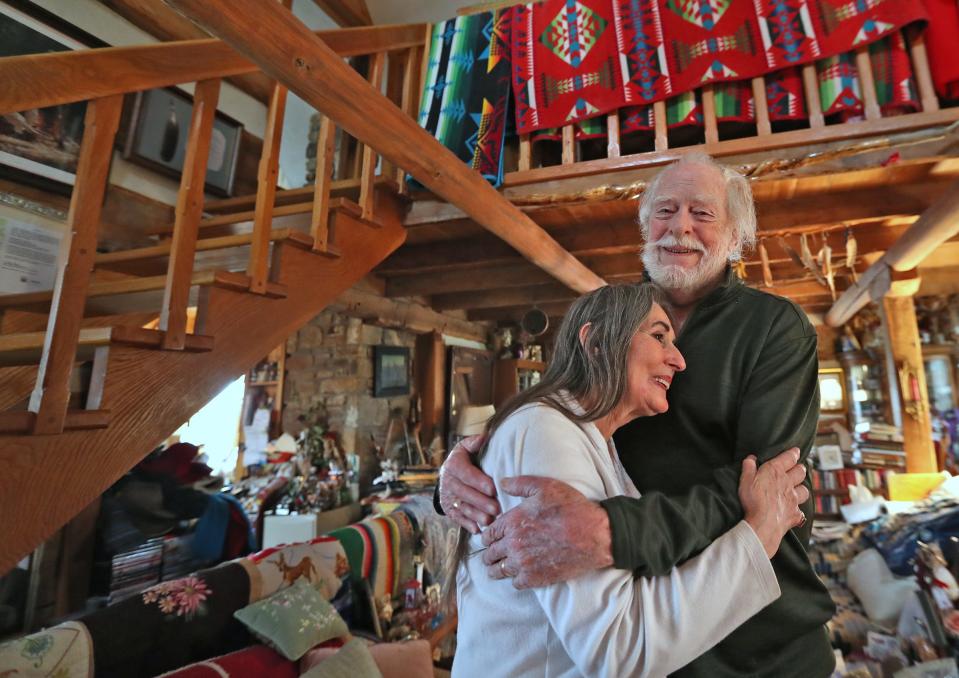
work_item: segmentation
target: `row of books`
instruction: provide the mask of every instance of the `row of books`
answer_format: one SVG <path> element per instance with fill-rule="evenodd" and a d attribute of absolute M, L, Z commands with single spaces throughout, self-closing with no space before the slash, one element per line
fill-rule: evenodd
<path fill-rule="evenodd" d="M 819 470 L 813 471 L 810 479 L 814 490 L 846 490 L 849 485 L 860 485 L 866 487 L 875 494 L 884 491 L 886 487 L 886 469 L 863 469 L 843 468 L 845 469 L 823 471 Z"/>
<path fill-rule="evenodd" d="M 835 495 L 814 495 L 815 512 L 818 514 L 839 514 L 841 504 L 848 502 L 848 497 L 842 497 Z"/>
<path fill-rule="evenodd" d="M 185 576 L 205 564 L 195 559 L 189 543 L 193 535 L 181 536 L 167 536 L 150 539 L 134 549 L 115 555 L 111 560 L 111 574 L 108 600 L 112 603 L 137 593 L 160 582 Z"/>

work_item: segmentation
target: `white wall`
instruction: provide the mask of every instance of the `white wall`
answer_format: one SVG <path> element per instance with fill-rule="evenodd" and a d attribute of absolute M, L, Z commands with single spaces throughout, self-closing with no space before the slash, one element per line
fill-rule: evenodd
<path fill-rule="evenodd" d="M 365 0 L 375 24 L 395 24 L 425 22 L 435 23 L 454 17 L 458 8 L 479 5 L 483 0 Z"/>

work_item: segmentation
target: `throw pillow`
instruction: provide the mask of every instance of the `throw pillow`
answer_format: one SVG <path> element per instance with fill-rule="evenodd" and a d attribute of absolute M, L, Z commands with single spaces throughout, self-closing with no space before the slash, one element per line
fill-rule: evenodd
<path fill-rule="evenodd" d="M 347 626 L 331 604 L 311 585 L 304 581 L 297 581 L 293 586 L 281 590 L 269 597 L 238 610 L 234 614 L 250 631 L 291 660 L 297 660 L 313 647 L 329 639 L 348 634 Z"/>
<path fill-rule="evenodd" d="M 315 665 L 305 673 L 301 674 L 301 678 L 383 678 L 365 642 L 358 638 L 353 638 L 329 658 Z"/>

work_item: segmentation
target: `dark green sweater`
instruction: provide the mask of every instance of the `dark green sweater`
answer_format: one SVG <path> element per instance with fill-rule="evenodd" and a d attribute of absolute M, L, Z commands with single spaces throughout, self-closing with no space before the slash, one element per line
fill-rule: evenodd
<path fill-rule="evenodd" d="M 737 489 L 741 462 L 750 453 L 765 461 L 791 446 L 800 446 L 804 460 L 813 445 L 819 412 L 817 335 L 802 311 L 789 300 L 746 288 L 729 269 L 724 285 L 707 296 L 688 317 L 676 342 L 686 361 L 687 370 L 676 375 L 669 392 L 670 410 L 663 415 L 636 419 L 613 435 L 622 461 L 642 496 L 639 500 L 617 496 L 602 503 L 609 513 L 616 566 L 643 576 L 663 573 L 697 553 L 743 518 Z M 677 672 L 675 676 L 819 678 L 830 675 L 835 664 L 824 626 L 835 610 L 829 596 L 810 565 L 805 549 L 811 527 L 811 519 L 803 529 L 789 532 L 772 561 L 783 596 L 739 628 L 715 648 Z M 812 502 L 802 508 L 812 518 Z"/>

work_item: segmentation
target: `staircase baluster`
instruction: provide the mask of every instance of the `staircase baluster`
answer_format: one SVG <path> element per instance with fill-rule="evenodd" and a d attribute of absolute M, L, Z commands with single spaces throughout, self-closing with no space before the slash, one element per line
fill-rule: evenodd
<path fill-rule="evenodd" d="M 204 187 L 215 112 L 217 105 L 220 87 L 220 79 L 211 79 L 197 83 L 180 187 L 175 212 L 175 221 L 162 308 L 158 328 L 164 332 L 162 347 L 168 350 L 184 350 L 186 342 L 187 310 L 199 226 L 204 200 Z"/>
<path fill-rule="evenodd" d="M 423 52 L 422 48 L 412 48 L 406 52 L 406 60 L 404 65 L 401 102 L 401 109 L 415 119 L 418 115 L 418 99 L 419 91 L 417 77 L 420 68 Z M 399 189 L 400 194 L 408 194 L 405 178 L 405 169 L 397 167 L 395 171 L 395 176 Z"/>
<path fill-rule="evenodd" d="M 763 76 L 753 78 L 751 82 L 753 95 L 755 116 L 757 127 L 757 136 L 763 136 L 771 134 L 771 126 L 769 114 L 765 80 Z"/>
<path fill-rule="evenodd" d="M 375 182 L 377 155 L 373 148 L 364 144 L 362 154 L 361 177 L 359 204 L 362 211 L 361 215 L 363 219 L 372 220 L 375 200 Z M 385 53 L 379 52 L 372 56 L 368 81 L 378 91 L 380 90 L 384 65 Z"/>
<path fill-rule="evenodd" d="M 921 110 L 928 113 L 938 111 L 940 107 L 933 85 L 927 51 L 924 40 L 924 31 L 913 27 L 908 33 L 909 47 L 912 59 L 913 70 L 915 74 L 921 102 Z"/>
<path fill-rule="evenodd" d="M 311 227 L 311 233 L 313 240 L 313 250 L 319 252 L 327 252 L 330 244 L 329 231 L 330 213 L 329 215 L 330 188 L 332 181 L 333 161 L 334 157 L 335 125 L 329 117 L 323 116 L 320 127 L 317 145 L 317 157 L 315 186 Z"/>
<path fill-rule="evenodd" d="M 576 161 L 575 125 L 568 124 L 562 127 L 562 152 L 561 161 L 563 165 L 573 165 Z"/>
<path fill-rule="evenodd" d="M 825 122 L 821 102 L 818 76 L 815 64 L 807 64 L 801 67 L 808 116 L 810 127 L 814 129 L 825 127 Z"/>
<path fill-rule="evenodd" d="M 59 268 L 53 294 L 42 356 L 38 370 L 36 385 L 30 399 L 29 410 L 36 414 L 33 429 L 34 434 L 58 434 L 63 431 L 70 399 L 69 382 L 75 359 L 78 340 L 97 244 L 97 231 L 108 178 L 114 140 L 119 121 L 123 98 L 120 94 L 89 101 L 85 119 L 85 125 L 67 223 L 66 242 L 61 245 L 69 248 L 66 262 Z"/>
<path fill-rule="evenodd" d="M 668 150 L 668 131 L 666 101 L 656 101 L 653 105 L 654 129 L 654 151 L 663 151 Z"/>
<path fill-rule="evenodd" d="M 715 104 L 715 93 L 713 85 L 704 85 L 702 89 L 702 103 L 705 133 L 705 143 L 708 144 L 718 143 L 719 139 L 716 109 Z"/>
<path fill-rule="evenodd" d="M 876 120 L 882 117 L 881 110 L 878 101 L 870 55 L 868 47 L 862 47 L 856 50 L 856 63 L 860 84 L 864 108 L 864 112 L 866 120 Z"/>
<path fill-rule="evenodd" d="M 607 150 L 607 157 L 612 158 L 620 157 L 621 153 L 620 142 L 620 120 L 618 111 L 613 111 L 607 115 L 607 135 L 608 139 Z"/>

